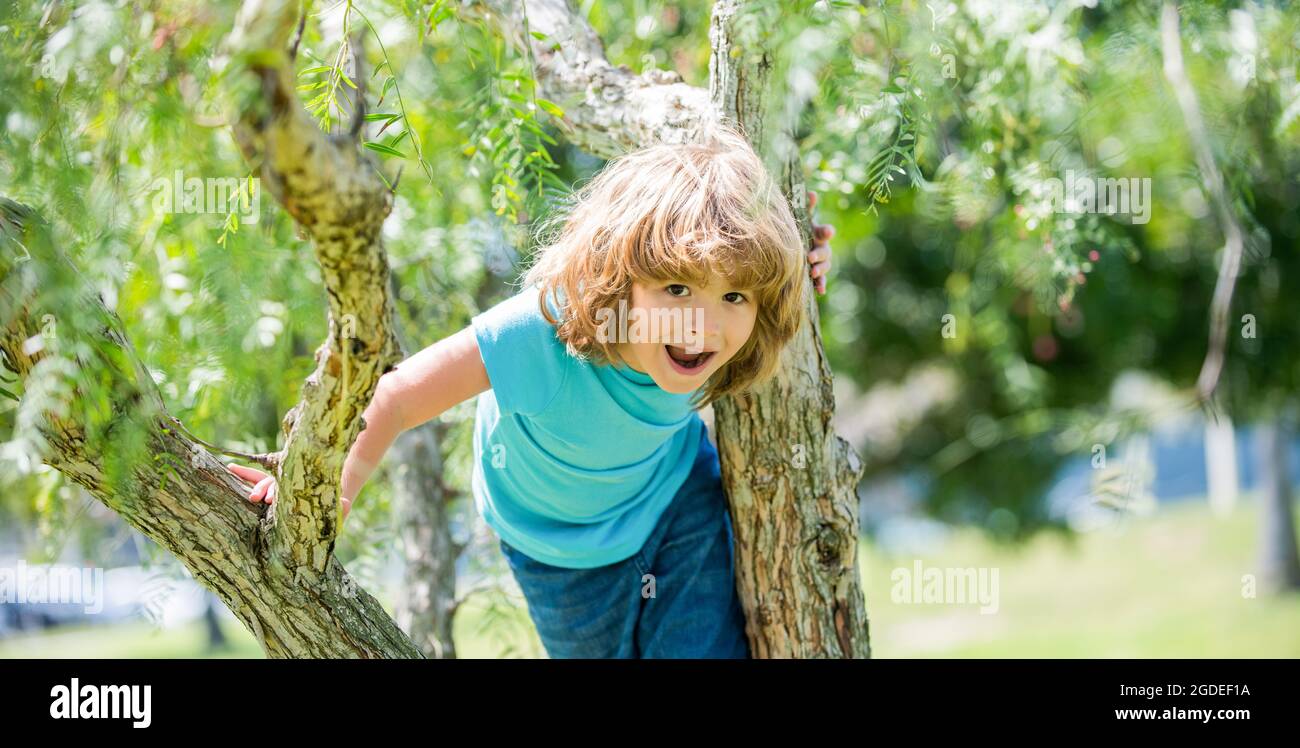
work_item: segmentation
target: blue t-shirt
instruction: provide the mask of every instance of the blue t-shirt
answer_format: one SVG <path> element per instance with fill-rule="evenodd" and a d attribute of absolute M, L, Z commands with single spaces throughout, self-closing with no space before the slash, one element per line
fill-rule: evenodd
<path fill-rule="evenodd" d="M 471 319 L 491 389 L 479 395 L 476 414 L 472 487 L 477 511 L 507 544 L 544 563 L 567 568 L 591 568 L 624 560 L 640 550 L 661 515 L 688 476 L 705 433 L 705 425 L 690 404 L 691 394 L 672 394 L 660 388 L 650 376 L 625 366 L 601 365 L 570 355 L 538 307 L 539 292 L 534 284 Z M 553 298 L 547 299 L 553 317 L 559 318 Z"/>

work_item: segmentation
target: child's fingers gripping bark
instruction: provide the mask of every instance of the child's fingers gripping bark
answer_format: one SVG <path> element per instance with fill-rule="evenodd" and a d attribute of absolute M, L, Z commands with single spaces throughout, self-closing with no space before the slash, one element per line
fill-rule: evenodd
<path fill-rule="evenodd" d="M 812 229 L 812 248 L 807 255 L 810 266 L 810 274 L 814 281 L 815 288 L 818 293 L 825 293 L 826 287 L 826 277 L 830 270 L 832 252 L 829 241 L 835 235 L 835 228 L 829 224 L 817 224 L 815 217 L 815 208 L 817 201 L 817 194 L 812 191 L 808 192 L 810 214 L 814 214 L 811 218 L 813 224 Z"/>
<path fill-rule="evenodd" d="M 268 504 L 273 504 L 276 496 L 276 483 L 274 477 L 269 476 L 258 482 L 250 496 L 250 500 L 254 502 L 263 501 Z"/>
<path fill-rule="evenodd" d="M 256 483 L 267 476 L 268 474 L 258 469 L 231 463 L 225 467 L 235 475 L 246 481 L 252 483 Z"/>
<path fill-rule="evenodd" d="M 248 499 L 253 502 L 265 500 L 267 504 L 274 503 L 275 493 L 275 481 L 273 477 L 260 470 L 240 465 L 231 464 L 226 466 L 229 471 L 247 482 L 254 484 L 248 495 Z"/>

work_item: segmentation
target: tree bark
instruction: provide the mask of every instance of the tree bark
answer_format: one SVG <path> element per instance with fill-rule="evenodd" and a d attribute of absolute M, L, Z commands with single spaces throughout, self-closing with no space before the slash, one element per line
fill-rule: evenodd
<path fill-rule="evenodd" d="M 857 569 L 858 531 L 857 485 L 864 467 L 850 445 L 833 432 L 834 403 L 832 374 L 821 344 L 819 315 L 811 280 L 805 277 L 806 324 L 785 351 L 777 378 L 746 398 L 726 398 L 714 407 L 724 482 L 729 497 L 737 546 L 737 572 L 751 646 L 757 657 L 870 657 L 868 621 Z M 741 124 L 753 143 L 762 143 L 772 62 L 770 49 L 747 45 L 736 24 L 747 4 L 741 0 L 721 0 L 714 5 L 711 29 L 710 89 L 713 104 L 725 119 Z M 811 245 L 805 186 L 797 152 L 784 157 L 777 177 L 800 223 L 804 246 Z"/>
<path fill-rule="evenodd" d="M 729 398 L 714 405 L 720 459 L 735 532 L 739 592 L 747 617 L 747 631 L 755 657 L 870 657 L 868 623 L 857 567 L 858 518 L 856 488 L 863 466 L 849 444 L 831 430 L 834 406 L 831 373 L 821 345 L 818 314 L 811 279 L 806 279 L 807 323 L 783 354 L 783 366 L 775 381 L 743 399 Z M 709 91 L 684 85 L 675 73 L 650 71 L 638 76 L 608 63 L 597 35 L 566 0 L 486 0 L 469 4 L 469 12 L 489 22 L 535 61 L 535 74 L 544 95 L 565 109 L 559 125 L 579 146 L 605 158 L 654 142 L 690 142 L 699 136 L 702 122 L 716 118 L 740 124 L 756 147 L 762 148 L 772 50 L 743 44 L 736 22 L 752 3 L 733 0 L 715 2 L 710 30 L 711 52 Z M 810 240 L 803 175 L 796 154 L 786 154 L 775 175 L 800 222 L 805 242 Z"/>

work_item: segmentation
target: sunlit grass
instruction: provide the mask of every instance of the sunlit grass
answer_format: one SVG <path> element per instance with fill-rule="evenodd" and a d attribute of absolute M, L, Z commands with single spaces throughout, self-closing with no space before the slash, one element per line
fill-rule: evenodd
<path fill-rule="evenodd" d="M 1300 595 L 1243 597 L 1242 575 L 1256 574 L 1257 504 L 1245 502 L 1228 518 L 1215 518 L 1203 502 L 1187 502 L 1144 518 L 1129 518 L 1114 527 L 1078 537 L 1076 543 L 1045 534 L 1021 549 L 1001 549 L 972 533 L 960 533 L 938 553 L 921 557 L 924 567 L 982 567 L 999 570 L 998 611 L 982 616 L 978 605 L 894 603 L 891 599 L 891 570 L 912 565 L 913 557 L 888 559 L 864 543 L 863 567 L 874 657 L 1145 658 L 1188 657 L 1228 658 L 1300 657 Z"/>
<path fill-rule="evenodd" d="M 262 650 L 251 635 L 242 627 L 223 620 L 222 628 L 227 640 L 227 648 L 210 652 L 206 650 L 206 630 L 201 620 L 174 627 L 160 628 L 144 620 L 107 626 L 81 625 L 50 628 L 39 634 L 28 634 L 0 640 L 0 658 L 138 659 L 157 658 L 263 658 Z"/>

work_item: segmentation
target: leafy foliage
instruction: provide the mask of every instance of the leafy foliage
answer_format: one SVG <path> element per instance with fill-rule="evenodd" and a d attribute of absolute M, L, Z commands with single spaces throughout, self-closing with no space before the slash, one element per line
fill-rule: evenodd
<path fill-rule="evenodd" d="M 1142 418 L 1109 401 L 1114 384 L 1129 369 L 1149 370 L 1182 387 L 1190 384 L 1205 353 L 1206 303 L 1214 283 L 1221 238 L 1161 69 L 1156 10 L 1085 2 L 798 2 L 752 4 L 749 43 L 772 53 L 771 152 L 781 152 L 780 132 L 793 130 L 810 187 L 822 194 L 820 220 L 837 226 L 835 271 L 822 307 L 826 345 L 837 373 L 864 390 L 936 377 L 955 385 L 864 456 L 874 474 L 914 470 L 928 480 L 927 507 L 938 515 L 1021 534 L 1045 521 L 1040 495 L 1062 461 L 1139 426 Z M 325 332 L 324 297 L 313 255 L 230 141 L 221 45 L 234 22 L 235 5 L 193 1 L 91 2 L 0 5 L 0 194 L 34 206 L 89 284 L 119 316 L 174 415 L 206 440 L 246 451 L 272 450 Z M 457 3 L 405 0 L 309 3 L 296 60 L 301 99 L 325 131 L 343 137 L 365 102 L 360 136 L 396 194 L 385 232 L 407 345 L 420 348 L 456 330 L 506 292 L 506 280 L 528 254 L 531 228 L 572 185 L 602 164 L 564 144 L 552 122 L 564 111 L 537 91 L 533 59 L 459 16 Z M 1221 407 L 1247 417 L 1264 414 L 1296 388 L 1296 240 L 1300 233 L 1300 92 L 1296 84 L 1297 12 L 1279 3 L 1249 4 L 1234 10 L 1194 1 L 1180 5 L 1188 63 L 1236 209 L 1252 237 L 1233 315 L 1258 320 L 1256 337 L 1233 336 Z M 51 536 L 78 520 L 81 494 L 41 467 L 38 424 L 48 411 L 101 405 L 96 358 L 55 334 L 54 354 L 25 388 L 0 371 L 0 511 L 44 520 Z M 708 86 L 709 3 L 582 2 L 615 65 L 674 69 L 691 85 Z M 1069 173 L 1081 178 L 1150 179 L 1150 219 L 1059 210 L 1042 186 Z M 445 416 L 457 424 L 447 441 L 449 482 L 468 486 L 468 408 Z M 382 507 L 387 486 L 377 477 L 357 505 Z M 211 185 L 237 184 L 243 201 L 211 201 Z M 358 556 L 383 538 L 358 529 Z M 84 320 L 56 319 L 54 330 L 82 328 Z M 412 159 L 422 178 L 398 178 Z"/>

